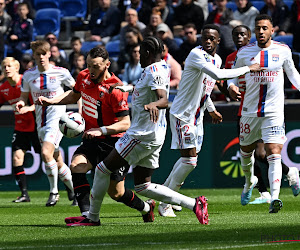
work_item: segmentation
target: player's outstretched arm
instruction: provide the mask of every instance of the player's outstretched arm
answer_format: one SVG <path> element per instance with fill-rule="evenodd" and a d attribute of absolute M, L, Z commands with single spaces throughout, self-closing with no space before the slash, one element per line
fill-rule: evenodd
<path fill-rule="evenodd" d="M 81 95 L 80 93 L 76 93 L 72 90 L 70 90 L 57 97 L 53 98 L 49 98 L 42 96 L 39 97 L 35 102 L 36 105 L 46 106 L 53 105 L 60 105 L 73 104 L 77 102 L 80 99 Z"/>
<path fill-rule="evenodd" d="M 20 113 L 22 108 L 25 106 L 29 96 L 29 92 L 21 92 L 21 94 L 19 100 L 16 104 L 15 106 L 15 110 Z"/>
<path fill-rule="evenodd" d="M 157 122 L 159 115 L 159 109 L 164 109 L 168 107 L 168 102 L 167 93 L 165 90 L 161 89 L 156 89 L 155 91 L 158 99 L 156 102 L 152 102 L 146 105 L 144 105 L 144 109 L 150 113 L 150 120 L 155 123 Z"/>

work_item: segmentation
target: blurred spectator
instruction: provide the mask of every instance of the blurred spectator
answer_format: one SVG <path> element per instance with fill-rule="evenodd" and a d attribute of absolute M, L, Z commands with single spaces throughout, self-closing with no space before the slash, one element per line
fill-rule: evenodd
<path fill-rule="evenodd" d="M 44 37 L 44 39 L 51 45 L 49 46 L 54 46 L 54 45 L 58 47 L 59 47 L 58 44 L 58 39 L 54 33 L 50 32 L 48 33 L 46 33 Z M 66 52 L 63 49 L 59 49 L 61 55 L 64 59 L 68 59 L 67 58 Z"/>
<path fill-rule="evenodd" d="M 204 18 L 204 22 L 207 18 L 209 13 L 208 4 L 208 0 L 195 0 L 194 2 L 195 4 L 200 6 L 203 12 Z"/>
<path fill-rule="evenodd" d="M 152 7 L 154 7 L 152 0 L 119 0 L 119 3 L 118 8 L 120 9 L 121 13 L 121 18 L 122 22 L 124 20 L 124 16 L 126 9 L 131 8 L 136 10 L 138 14 L 138 19 L 143 23 L 146 25 L 149 23 L 149 16 L 151 15 Z"/>
<path fill-rule="evenodd" d="M 126 41 L 125 34 L 130 27 L 134 27 L 138 29 L 141 32 L 145 29 L 146 25 L 138 20 L 138 15 L 136 10 L 129 8 L 126 11 L 125 16 L 125 20 L 127 23 L 127 25 L 121 28 L 120 33 L 120 48 L 121 50 L 124 49 L 125 43 Z"/>
<path fill-rule="evenodd" d="M 136 46 L 136 44 L 140 44 L 143 39 L 142 35 L 141 34 L 138 29 L 132 27 L 125 33 L 126 43 L 124 49 L 120 51 L 120 53 L 118 59 L 118 70 L 117 74 L 123 73 L 123 70 L 125 66 L 125 63 L 130 61 L 130 52 L 133 46 Z"/>
<path fill-rule="evenodd" d="M 144 38 L 148 36 L 152 36 L 156 35 L 156 33 L 158 25 L 163 23 L 161 16 L 161 14 L 157 7 L 153 8 L 152 13 L 150 17 L 150 21 L 146 28 L 144 29 L 143 34 L 142 32 Z M 169 37 L 172 38 L 173 38 L 173 36 L 172 32 L 168 26 L 168 31 L 167 32 Z"/>
<path fill-rule="evenodd" d="M 216 0 L 216 9 L 211 12 L 208 17 L 206 21 L 206 24 L 215 24 L 219 26 L 220 28 L 221 35 L 221 39 L 217 52 L 222 59 L 223 62 L 225 62 L 227 56 L 234 51 L 235 51 L 235 46 L 233 42 L 231 37 L 232 29 L 230 23 L 233 19 L 233 11 L 230 9 L 226 7 L 227 1 L 228 0 Z"/>
<path fill-rule="evenodd" d="M 171 32 L 169 28 L 165 23 L 162 23 L 158 25 L 156 31 L 156 36 L 158 37 L 167 45 L 169 53 L 176 58 L 179 47 L 175 40 L 173 39 L 169 36 L 169 32 Z"/>
<path fill-rule="evenodd" d="M 17 9 L 18 17 L 15 21 L 13 21 L 11 29 L 8 35 L 8 47 L 13 50 L 12 51 L 12 56 L 13 56 L 18 60 L 20 60 L 22 55 L 22 51 L 25 50 L 30 49 L 30 42 L 32 41 L 33 29 L 33 21 L 27 17 L 29 11 L 27 3 L 24 2 L 19 4 Z"/>
<path fill-rule="evenodd" d="M 59 49 L 56 45 L 52 45 L 50 49 L 51 53 L 51 61 L 53 61 L 54 62 L 56 66 L 65 68 L 69 70 L 70 70 L 70 66 L 68 62 L 61 56 Z"/>
<path fill-rule="evenodd" d="M 237 9 L 238 10 L 234 11 L 233 16 L 234 20 L 236 20 L 240 21 L 240 24 L 238 25 L 242 24 L 248 26 L 253 33 L 253 35 L 255 35 L 254 33 L 255 23 L 255 19 L 259 12 L 248 0 L 236 0 Z"/>
<path fill-rule="evenodd" d="M 122 77 L 122 81 L 124 84 L 125 85 L 131 85 L 135 86 L 136 83 L 141 76 L 143 70 L 140 64 L 140 45 L 136 44 L 137 45 L 132 46 L 130 51 L 129 62 L 128 61 L 125 65 L 124 72 Z"/>
<path fill-rule="evenodd" d="M 4 36 L 7 33 L 11 24 L 12 19 L 10 15 L 6 12 L 5 7 L 6 7 L 5 0 L 0 0 L 0 31 Z"/>
<path fill-rule="evenodd" d="M 2 61 L 4 58 L 4 37 L 2 33 L 0 31 L 0 60 Z"/>
<path fill-rule="evenodd" d="M 8 13 L 12 18 L 14 20 L 18 18 L 17 10 L 18 8 L 18 4 L 21 3 L 26 3 L 28 7 L 29 10 L 28 17 L 29 18 L 33 20 L 34 20 L 35 16 L 35 11 L 30 0 L 6 0 L 6 9 Z"/>
<path fill-rule="evenodd" d="M 173 29 L 182 29 L 185 24 L 190 23 L 194 23 L 196 26 L 197 32 L 199 32 L 200 33 L 204 23 L 204 16 L 202 8 L 194 3 L 193 0 L 182 0 L 181 4 L 176 7 L 175 10 L 173 26 Z"/>
<path fill-rule="evenodd" d="M 70 72 L 74 79 L 76 80 L 78 75 L 80 71 L 84 70 L 86 68 L 85 55 L 83 53 L 79 52 L 73 52 L 73 60 L 72 64 L 74 65 L 73 69 Z"/>
<path fill-rule="evenodd" d="M 191 23 L 189 23 L 185 25 L 183 29 L 184 31 L 184 40 L 182 44 L 180 46 L 178 51 L 176 60 L 177 60 L 182 67 L 183 69 L 184 65 L 184 62 L 186 58 L 192 49 L 199 45 L 201 45 L 201 40 L 200 36 L 197 36 L 197 30 L 195 24 Z"/>
<path fill-rule="evenodd" d="M 34 65 L 34 60 L 31 54 L 25 53 L 24 53 L 21 58 L 20 63 L 20 74 L 22 74 L 27 70 L 33 67 Z"/>
<path fill-rule="evenodd" d="M 293 35 L 293 50 L 299 52 L 300 52 L 300 0 L 295 0 L 291 7 L 290 19 L 289 17 L 288 21 L 287 19 L 289 28 Z M 299 71 L 299 68 L 298 69 Z"/>
<path fill-rule="evenodd" d="M 111 0 L 98 0 L 99 6 L 99 8 L 98 8 L 93 11 L 91 15 L 91 19 L 89 23 L 89 26 L 90 36 L 86 38 L 86 40 L 93 41 L 101 41 L 105 44 L 109 41 L 111 37 L 115 35 L 119 32 L 120 26 L 121 21 L 120 16 L 121 13 L 117 7 L 111 5 Z"/>
<path fill-rule="evenodd" d="M 155 5 L 161 13 L 162 22 L 166 23 L 172 30 L 174 14 L 174 10 L 172 6 L 168 6 L 167 4 L 167 0 L 155 0 Z"/>
<path fill-rule="evenodd" d="M 272 36 L 281 35 L 286 35 L 286 33 L 289 27 L 288 26 L 286 22 L 287 17 L 288 19 L 289 14 L 289 10 L 286 4 L 281 0 L 263 0 L 265 1 L 265 5 L 260 11 L 261 14 L 267 14 L 272 17 L 274 30 L 274 35 Z"/>
<path fill-rule="evenodd" d="M 74 60 L 74 54 L 79 53 L 80 53 L 82 45 L 81 39 L 79 37 L 73 36 L 75 37 L 72 37 L 70 42 L 71 44 L 72 51 L 69 56 L 69 60 L 68 60 L 71 70 L 75 67 Z"/>
<path fill-rule="evenodd" d="M 170 68 L 170 88 L 175 89 L 177 89 L 180 81 L 181 79 L 181 73 L 182 73 L 180 64 L 168 53 L 168 48 L 166 44 L 164 44 L 164 51 L 162 54 L 162 59 L 164 59 L 166 61 Z"/>

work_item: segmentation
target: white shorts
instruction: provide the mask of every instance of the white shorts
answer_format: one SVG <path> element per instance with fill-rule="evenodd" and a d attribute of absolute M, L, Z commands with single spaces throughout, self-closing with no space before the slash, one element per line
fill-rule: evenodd
<path fill-rule="evenodd" d="M 124 158 L 128 163 L 128 164 L 133 166 L 133 168 L 137 166 L 153 169 L 159 168 L 159 156 L 162 146 L 163 145 L 157 145 L 157 146 L 146 144 L 125 133 L 123 137 L 122 137 L 116 142 L 115 147 L 115 148 L 122 158 Z"/>
<path fill-rule="evenodd" d="M 284 144 L 286 140 L 285 131 L 284 117 L 244 117 L 242 116 L 240 120 L 240 146 L 246 146 L 250 145 L 260 139 L 262 139 L 266 143 L 273 143 Z"/>
<path fill-rule="evenodd" d="M 38 136 L 41 144 L 45 141 L 52 143 L 55 147 L 55 151 L 58 151 L 60 142 L 62 139 L 63 135 L 59 129 L 58 126 L 51 126 L 47 125 L 38 129 Z"/>
<path fill-rule="evenodd" d="M 192 123 L 187 123 L 175 117 L 174 115 L 170 114 L 170 124 L 172 135 L 171 149 L 183 149 L 196 148 L 196 153 L 200 152 L 202 146 L 203 138 L 203 124 L 204 123 L 200 122 L 196 125 Z"/>

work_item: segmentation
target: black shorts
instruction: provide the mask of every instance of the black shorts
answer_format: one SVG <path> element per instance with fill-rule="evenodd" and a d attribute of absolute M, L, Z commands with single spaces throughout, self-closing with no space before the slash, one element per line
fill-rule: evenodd
<path fill-rule="evenodd" d="M 92 165 L 94 170 L 96 166 L 96 165 L 105 159 L 114 148 L 115 143 L 116 143 L 119 138 L 117 137 L 110 137 L 112 138 L 102 139 L 83 139 L 82 143 L 81 144 L 74 153 L 74 155 L 78 154 L 85 155 L 85 156 Z M 127 163 L 127 165 L 120 168 L 114 171 L 111 175 L 111 180 L 121 181 L 125 179 L 125 177 L 127 174 L 130 166 Z"/>
<path fill-rule="evenodd" d="M 41 154 L 41 147 L 39 139 L 36 131 L 34 132 L 25 132 L 17 131 L 15 130 L 13 135 L 12 142 L 12 150 L 13 152 L 20 149 L 26 151 L 30 151 L 31 149 L 31 145 L 34 149 L 35 153 Z"/>

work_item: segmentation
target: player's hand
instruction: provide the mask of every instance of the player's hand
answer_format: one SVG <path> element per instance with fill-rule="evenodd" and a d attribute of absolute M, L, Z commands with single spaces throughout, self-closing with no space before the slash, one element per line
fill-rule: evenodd
<path fill-rule="evenodd" d="M 25 113 L 33 111 L 31 106 L 25 106 L 21 108 L 19 112 L 21 114 L 25 114 Z"/>
<path fill-rule="evenodd" d="M 150 103 L 146 105 L 144 105 L 144 110 L 149 112 L 150 114 L 150 120 L 154 123 L 156 123 L 158 120 L 159 114 L 159 110 L 156 105 L 155 103 Z"/>
<path fill-rule="evenodd" d="M 82 138 L 89 139 L 95 138 L 97 137 L 101 137 L 103 134 L 101 129 L 99 128 L 92 128 L 88 130 L 83 133 Z"/>
<path fill-rule="evenodd" d="M 117 89 L 118 89 L 122 91 L 123 92 L 132 92 L 134 88 L 134 86 L 130 85 L 125 85 L 127 86 L 123 85 L 125 86 L 118 86 L 114 88 Z"/>
<path fill-rule="evenodd" d="M 253 64 L 249 66 L 247 67 L 249 67 L 251 72 L 263 71 L 261 70 L 263 70 L 258 63 L 254 63 L 256 64 Z"/>
<path fill-rule="evenodd" d="M 49 106 L 51 103 L 50 99 L 43 96 L 40 96 L 35 102 L 36 105 L 47 106 Z"/>
<path fill-rule="evenodd" d="M 212 118 L 212 123 L 214 124 L 218 124 L 222 122 L 223 120 L 223 118 L 221 114 L 216 110 L 212 111 L 214 112 L 209 112 L 209 114 Z"/>
<path fill-rule="evenodd" d="M 241 99 L 241 93 L 239 92 L 239 88 L 236 86 L 235 85 L 231 85 L 228 89 L 230 97 L 234 100 L 237 101 Z"/>
<path fill-rule="evenodd" d="M 26 105 L 25 104 L 23 100 L 18 101 L 15 105 L 15 110 L 20 113 L 22 108 Z"/>

